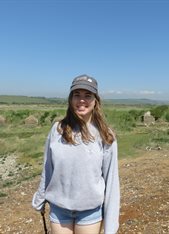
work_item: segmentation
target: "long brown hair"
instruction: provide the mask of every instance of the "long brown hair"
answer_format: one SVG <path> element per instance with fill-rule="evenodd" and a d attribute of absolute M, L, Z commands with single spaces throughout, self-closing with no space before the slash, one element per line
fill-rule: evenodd
<path fill-rule="evenodd" d="M 85 121 L 76 114 L 73 109 L 72 104 L 72 100 L 73 92 L 70 92 L 68 99 L 68 108 L 66 114 L 66 115 L 59 123 L 57 129 L 67 143 L 73 144 L 77 144 L 76 143 L 73 137 L 73 130 L 74 130 L 78 127 L 82 137 L 82 140 L 86 143 L 93 140 L 94 138 L 90 133 L 86 125 Z M 110 145 L 115 140 L 115 136 L 112 130 L 108 127 L 101 109 L 101 102 L 100 98 L 96 93 L 95 95 L 95 106 L 92 113 L 92 117 L 91 119 L 92 123 L 96 126 L 99 132 L 101 137 L 104 144 L 108 144 Z"/>

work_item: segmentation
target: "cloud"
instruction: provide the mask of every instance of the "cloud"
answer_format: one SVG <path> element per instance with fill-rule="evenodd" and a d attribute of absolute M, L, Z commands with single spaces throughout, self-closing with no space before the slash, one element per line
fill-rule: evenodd
<path fill-rule="evenodd" d="M 106 90 L 108 91 L 101 92 L 101 94 L 103 97 L 104 98 L 143 98 L 160 99 L 160 98 L 162 99 L 168 96 L 169 95 L 165 93 L 160 91 L 150 90 L 132 90 L 134 91 L 128 90 Z"/>
<path fill-rule="evenodd" d="M 151 90 L 142 90 L 138 92 L 142 95 L 152 95 L 156 94 L 156 92 Z"/>
<path fill-rule="evenodd" d="M 104 91 L 100 94 L 104 95 L 115 94 L 123 94 L 123 91 L 109 90 L 108 91 Z"/>

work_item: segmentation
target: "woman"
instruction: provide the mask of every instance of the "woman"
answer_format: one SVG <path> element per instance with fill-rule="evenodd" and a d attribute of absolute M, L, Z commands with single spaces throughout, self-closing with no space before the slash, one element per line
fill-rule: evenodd
<path fill-rule="evenodd" d="M 36 210 L 43 211 L 46 200 L 50 206 L 50 212 L 51 234 L 99 234 L 101 230 L 101 224 L 103 220 L 105 234 L 114 234 L 118 231 L 119 221 L 120 196 L 117 154 L 117 143 L 114 134 L 107 126 L 101 113 L 101 104 L 98 92 L 97 81 L 93 78 L 86 75 L 82 75 L 75 78 L 72 83 L 68 100 L 68 108 L 65 118 L 53 125 L 47 139 L 44 157 L 44 166 L 39 187 L 33 198 L 32 205 Z"/>

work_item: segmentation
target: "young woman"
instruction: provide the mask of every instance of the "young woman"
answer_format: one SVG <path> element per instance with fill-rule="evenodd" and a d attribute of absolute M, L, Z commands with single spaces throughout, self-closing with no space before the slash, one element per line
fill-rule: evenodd
<path fill-rule="evenodd" d="M 46 200 L 50 206 L 50 212 L 51 234 L 99 234 L 101 230 L 101 224 L 103 220 L 105 234 L 114 234 L 118 231 L 119 223 L 120 195 L 117 150 L 117 142 L 113 133 L 107 125 L 101 113 L 101 103 L 98 94 L 98 90 L 97 81 L 93 78 L 86 75 L 82 75 L 75 78 L 72 83 L 68 100 L 69 101 L 66 116 L 59 122 L 55 123 L 52 127 L 47 139 L 44 156 L 44 165 L 39 188 L 33 197 L 32 204 L 36 210 L 43 211 Z"/>

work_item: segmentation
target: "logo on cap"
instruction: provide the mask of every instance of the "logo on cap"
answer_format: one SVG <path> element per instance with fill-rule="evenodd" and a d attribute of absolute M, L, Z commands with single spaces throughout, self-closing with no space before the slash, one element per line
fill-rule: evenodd
<path fill-rule="evenodd" d="M 91 79 L 87 77 L 80 77 L 76 78 L 76 81 L 85 81 L 92 82 L 92 79 Z"/>

